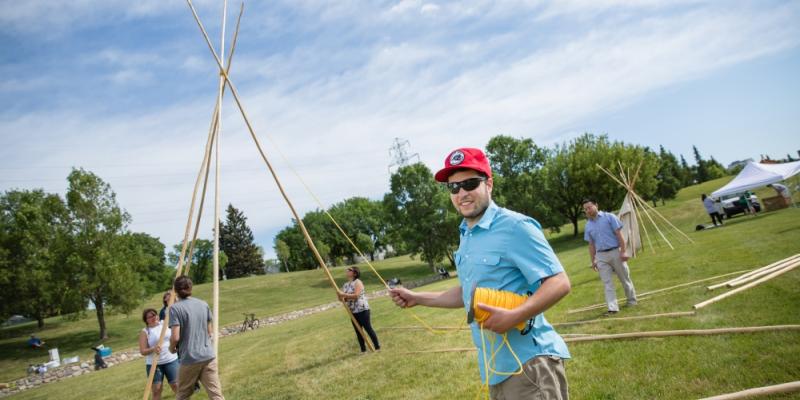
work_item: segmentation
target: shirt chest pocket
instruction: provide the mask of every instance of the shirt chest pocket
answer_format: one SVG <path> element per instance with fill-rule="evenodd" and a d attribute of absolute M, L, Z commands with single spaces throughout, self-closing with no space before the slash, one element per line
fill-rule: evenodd
<path fill-rule="evenodd" d="M 469 257 L 472 258 L 471 262 L 480 266 L 486 267 L 499 266 L 501 258 L 499 255 L 491 254 L 476 254 Z"/>

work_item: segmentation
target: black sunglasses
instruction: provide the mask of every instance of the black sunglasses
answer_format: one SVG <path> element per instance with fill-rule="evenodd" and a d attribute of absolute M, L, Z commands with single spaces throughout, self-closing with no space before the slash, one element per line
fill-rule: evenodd
<path fill-rule="evenodd" d="M 486 181 L 487 177 L 476 177 L 457 182 L 449 182 L 445 184 L 449 191 L 453 194 L 457 194 L 462 187 L 466 191 L 471 191 L 475 189 L 479 186 L 481 182 Z"/>

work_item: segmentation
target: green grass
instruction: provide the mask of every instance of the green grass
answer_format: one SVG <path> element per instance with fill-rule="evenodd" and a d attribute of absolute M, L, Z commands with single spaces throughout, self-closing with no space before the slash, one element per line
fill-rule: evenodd
<path fill-rule="evenodd" d="M 474 398 L 479 388 L 475 352 L 405 355 L 406 351 L 473 346 L 466 331 L 433 334 L 425 331 L 393 330 L 389 327 L 418 325 L 408 311 L 397 309 L 387 298 L 372 299 L 373 317 L 384 351 L 360 357 L 354 334 L 343 310 L 336 309 L 224 339 L 220 343 L 221 378 L 227 399 L 293 399 L 316 398 L 347 399 L 435 399 Z M 572 399 L 685 399 L 703 397 L 800 379 L 800 336 L 796 331 L 696 337 L 675 337 L 570 344 L 573 359 L 566 363 Z M 679 243 L 673 251 L 661 245 L 654 254 L 648 249 L 630 263 L 634 282 L 639 293 L 734 271 L 762 266 L 800 251 L 800 209 L 788 209 L 752 217 L 736 216 L 722 228 L 695 232 L 694 225 L 710 223 L 698 197 L 726 183 L 724 179 L 682 190 L 677 199 L 657 209 L 695 240 L 694 244 Z M 700 310 L 695 317 L 606 322 L 558 328 L 560 333 L 612 333 L 658 330 L 788 324 L 800 324 L 800 270 L 796 270 Z M 241 312 L 263 310 L 259 315 L 268 315 L 331 301 L 332 293 L 320 270 L 223 282 L 222 301 L 223 321 L 239 321 Z M 145 383 L 143 361 L 137 361 L 14 395 L 20 399 L 79 398 L 111 399 L 140 397 Z M 581 238 L 571 238 L 571 230 L 551 235 L 552 242 L 573 283 L 572 293 L 545 314 L 552 323 L 597 318 L 603 309 L 568 315 L 566 311 L 603 301 L 602 283 L 589 266 L 587 250 Z M 636 308 L 624 308 L 621 317 L 690 310 L 693 305 L 724 291 L 706 292 L 705 283 L 644 298 Z M 432 326 L 454 326 L 462 323 L 464 311 L 416 308 L 412 310 Z M 387 278 L 429 274 L 423 264 L 403 259 L 378 264 Z M 92 320 L 70 323 L 54 321 L 54 331 L 66 339 L 69 334 L 95 333 Z M 114 316 L 113 333 L 129 327 L 128 343 L 119 338 L 119 348 L 133 347 L 140 324 L 134 315 L 125 323 L 122 316 Z M 453 279 L 428 286 L 431 291 L 444 289 L 458 283 Z M 197 296 L 208 299 L 208 287 L 199 287 Z M 14 363 L 3 358 L 3 371 Z M 14 343 L 19 346 L 24 337 L 16 337 Z M 785 399 L 794 397 L 785 395 L 768 398 Z M 7 352 L 7 338 L 0 345 Z"/>
<path fill-rule="evenodd" d="M 243 313 L 255 313 L 257 317 L 272 316 L 304 308 L 336 301 L 335 294 L 322 270 L 312 270 L 224 281 L 220 283 L 221 326 L 239 323 L 243 320 Z M 0 330 L 0 382 L 8 381 L 25 376 L 27 366 L 32 363 L 42 363 L 48 361 L 48 351 L 26 348 L 27 335 L 34 332 L 45 341 L 48 348 L 57 347 L 62 358 L 77 355 L 83 360 L 92 360 L 93 352 L 90 347 L 98 342 L 99 330 L 95 313 L 91 311 L 78 321 L 69 321 L 59 317 L 47 319 L 43 330 L 39 331 L 33 322 Z M 137 348 L 139 332 L 143 326 L 140 312 L 147 307 L 161 309 L 161 294 L 155 294 L 129 315 L 111 312 L 106 318 L 109 339 L 102 342 L 116 351 Z M 431 270 L 425 263 L 405 257 L 397 257 L 372 264 L 387 278 L 398 276 L 404 282 L 431 275 Z M 383 286 L 365 264 L 360 264 L 367 291 L 379 290 Z M 205 284 L 196 286 L 193 293 L 199 298 L 211 301 L 212 284 Z M 334 278 L 341 284 L 345 278 L 344 267 L 331 268 Z"/>

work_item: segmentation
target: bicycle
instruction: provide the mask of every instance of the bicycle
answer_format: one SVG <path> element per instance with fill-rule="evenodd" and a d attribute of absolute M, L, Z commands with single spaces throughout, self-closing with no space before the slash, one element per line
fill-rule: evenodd
<path fill-rule="evenodd" d="M 244 332 L 248 329 L 257 329 L 259 325 L 259 320 L 256 318 L 254 313 L 244 313 L 242 314 L 246 317 L 245 318 L 242 325 L 240 329 L 240 332 Z"/>

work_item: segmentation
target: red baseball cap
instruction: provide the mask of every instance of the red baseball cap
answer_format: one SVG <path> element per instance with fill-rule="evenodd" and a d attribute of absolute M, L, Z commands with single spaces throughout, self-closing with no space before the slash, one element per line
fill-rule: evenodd
<path fill-rule="evenodd" d="M 491 169 L 488 160 L 485 155 L 480 149 L 474 148 L 460 148 L 451 152 L 445 159 L 445 167 L 435 174 L 435 180 L 439 182 L 447 182 L 448 177 L 454 172 L 461 169 L 471 169 L 486 174 L 490 179 L 492 176 Z"/>

